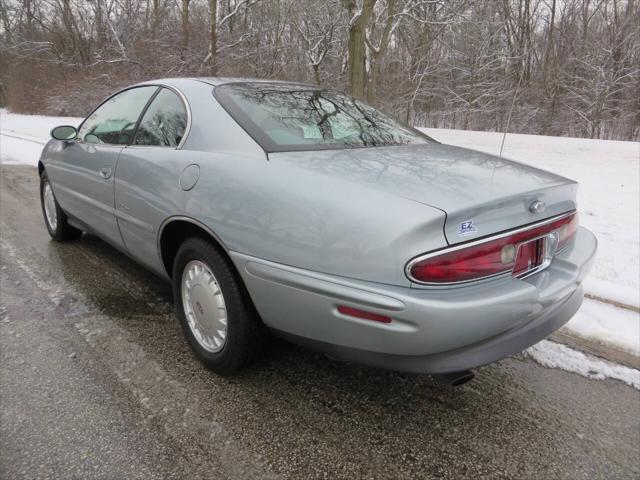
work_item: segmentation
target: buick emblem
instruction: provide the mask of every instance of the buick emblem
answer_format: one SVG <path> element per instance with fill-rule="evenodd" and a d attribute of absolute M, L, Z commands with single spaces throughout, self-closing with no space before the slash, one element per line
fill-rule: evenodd
<path fill-rule="evenodd" d="M 529 209 L 532 213 L 541 213 L 545 211 L 546 206 L 545 202 L 537 200 L 530 204 Z"/>

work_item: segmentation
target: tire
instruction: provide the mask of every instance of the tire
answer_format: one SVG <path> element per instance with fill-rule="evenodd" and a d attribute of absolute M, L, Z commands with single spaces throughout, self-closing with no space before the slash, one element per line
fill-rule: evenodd
<path fill-rule="evenodd" d="M 172 276 L 174 300 L 177 315 L 188 343 L 196 356 L 211 371 L 224 376 L 231 375 L 249 364 L 257 355 L 261 348 L 265 329 L 238 274 L 228 259 L 215 245 L 203 238 L 190 238 L 181 245 L 174 261 Z M 223 324 L 222 317 L 227 318 Z"/>
<path fill-rule="evenodd" d="M 40 198 L 42 211 L 45 225 L 52 239 L 59 242 L 77 239 L 82 235 L 83 231 L 71 226 L 68 222 L 68 218 L 55 198 L 55 197 L 45 169 L 40 176 Z"/>

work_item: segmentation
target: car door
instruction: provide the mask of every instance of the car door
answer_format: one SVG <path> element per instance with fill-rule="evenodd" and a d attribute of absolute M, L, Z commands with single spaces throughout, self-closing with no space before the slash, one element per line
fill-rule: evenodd
<path fill-rule="evenodd" d="M 163 266 L 158 255 L 157 244 L 157 233 L 162 222 L 169 216 L 181 211 L 186 191 L 195 185 L 199 168 L 193 164 L 194 153 L 178 150 L 187 132 L 189 118 L 187 106 L 180 95 L 171 89 L 163 87 L 146 108 L 132 143 L 123 150 L 119 159 L 115 176 L 115 184 L 116 216 L 125 247 L 134 258 L 159 272 L 163 272 Z"/>
<path fill-rule="evenodd" d="M 149 101 L 158 90 L 158 86 L 143 86 L 129 89 L 112 96 L 97 108 L 81 125 L 76 141 L 64 143 L 63 149 L 50 166 L 53 185 L 56 196 L 67 213 L 87 226 L 97 234 L 116 246 L 122 246 L 122 240 L 114 214 L 115 203 L 114 194 L 114 175 L 121 150 L 132 140 L 139 117 Z"/>

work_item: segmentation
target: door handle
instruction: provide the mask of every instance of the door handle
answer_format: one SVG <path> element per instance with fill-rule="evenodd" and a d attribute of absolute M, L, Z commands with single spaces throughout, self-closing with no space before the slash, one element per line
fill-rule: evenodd
<path fill-rule="evenodd" d="M 105 179 L 106 179 L 110 178 L 112 171 L 112 169 L 108 167 L 104 167 L 99 170 L 99 172 L 100 176 Z"/>

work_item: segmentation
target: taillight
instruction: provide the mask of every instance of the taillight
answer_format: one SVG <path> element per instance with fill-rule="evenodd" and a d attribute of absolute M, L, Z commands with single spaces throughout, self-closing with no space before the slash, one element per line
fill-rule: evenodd
<path fill-rule="evenodd" d="M 559 250 L 566 246 L 575 235 L 577 231 L 579 224 L 578 214 L 574 212 L 568 219 L 565 223 L 562 223 L 558 231 L 559 233 L 558 250 Z"/>
<path fill-rule="evenodd" d="M 567 245 L 576 233 L 578 225 L 578 217 L 576 212 L 556 219 L 525 227 L 490 238 L 478 240 L 438 252 L 421 256 L 408 263 L 407 272 L 410 279 L 422 283 L 446 284 L 470 281 L 510 272 L 515 276 L 521 276 L 533 270 L 542 268 L 555 252 Z"/>

